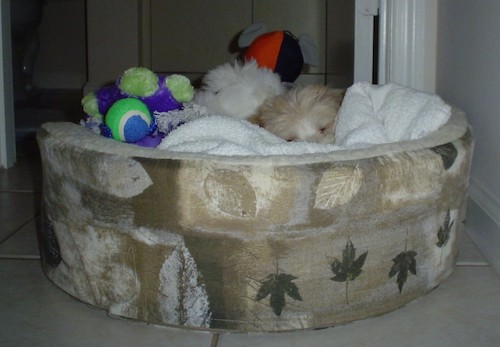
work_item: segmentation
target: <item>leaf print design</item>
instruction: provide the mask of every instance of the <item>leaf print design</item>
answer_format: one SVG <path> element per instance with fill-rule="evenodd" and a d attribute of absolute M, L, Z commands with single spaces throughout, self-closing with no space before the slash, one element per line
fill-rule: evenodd
<path fill-rule="evenodd" d="M 348 289 L 349 282 L 354 280 L 360 275 L 367 256 L 368 250 L 362 254 L 356 259 L 356 249 L 350 239 L 349 239 L 343 251 L 342 256 L 342 261 L 336 258 L 335 257 L 333 261 L 330 266 L 332 272 L 336 275 L 330 279 L 333 281 L 338 282 L 346 282 L 346 302 L 349 306 Z"/>
<path fill-rule="evenodd" d="M 220 211 L 238 217 L 255 217 L 257 207 L 255 190 L 246 178 L 242 175 L 236 172 L 229 170 L 215 170 L 208 175 L 204 182 L 204 190 L 207 197 Z"/>
<path fill-rule="evenodd" d="M 326 172 L 321 179 L 317 187 L 314 207 L 320 209 L 330 209 L 347 203 L 354 197 L 361 187 L 363 177 L 362 172 L 358 167 L 340 166 Z"/>
<path fill-rule="evenodd" d="M 183 243 L 179 243 L 168 257 L 166 257 L 160 272 L 160 285 L 158 298 L 160 305 L 159 309 L 164 321 L 170 324 L 191 326 L 196 327 L 209 327 L 211 319 L 210 305 L 207 293 L 203 282 L 195 261 L 188 249 Z"/>
<path fill-rule="evenodd" d="M 440 155 L 443 161 L 444 168 L 447 170 L 453 165 L 456 159 L 458 153 L 456 148 L 452 143 L 448 143 L 443 145 L 442 145 L 431 148 L 432 151 Z"/>
<path fill-rule="evenodd" d="M 270 305 L 277 316 L 281 315 L 282 310 L 285 305 L 285 294 L 291 298 L 298 301 L 302 301 L 302 299 L 297 286 L 292 281 L 298 278 L 294 276 L 282 273 L 284 274 L 271 274 L 267 276 L 265 280 L 261 282 L 261 286 L 256 295 L 255 300 L 260 301 L 270 295 Z"/>
<path fill-rule="evenodd" d="M 59 265 L 62 260 L 60 248 L 52 223 L 45 213 L 43 213 L 43 222 L 40 234 L 41 251 L 44 256 L 45 262 L 52 267 L 55 268 Z"/>
<path fill-rule="evenodd" d="M 452 220 L 450 224 L 450 210 L 449 209 L 445 218 L 444 225 L 440 227 L 437 234 L 438 238 L 438 243 L 437 241 L 436 245 L 441 248 L 446 245 L 450 238 L 450 235 L 454 221 L 453 222 Z"/>
<path fill-rule="evenodd" d="M 389 278 L 391 278 L 398 274 L 396 281 L 398 285 L 399 291 L 401 293 L 404 285 L 407 280 L 408 276 L 408 271 L 415 275 L 416 275 L 416 258 L 417 253 L 413 251 L 403 251 L 394 258 L 392 260 L 394 263 L 389 273 Z"/>

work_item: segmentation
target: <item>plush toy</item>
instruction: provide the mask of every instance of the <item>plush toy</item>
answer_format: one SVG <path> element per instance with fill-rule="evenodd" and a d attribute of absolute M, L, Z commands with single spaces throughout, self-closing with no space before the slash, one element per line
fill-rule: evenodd
<path fill-rule="evenodd" d="M 138 67 L 129 69 L 123 73 L 117 82 L 118 87 L 122 93 L 128 96 L 137 98 L 142 101 L 147 105 L 151 112 L 164 112 L 181 108 L 183 103 L 189 102 L 192 98 L 194 93 L 194 89 L 188 78 L 182 75 L 175 74 L 167 77 L 163 76 L 158 76 L 150 70 L 142 67 Z"/>
<path fill-rule="evenodd" d="M 256 23 L 248 27 L 243 31 L 238 40 L 238 45 L 242 48 L 247 47 L 244 56 L 247 61 L 252 59 L 256 60 L 258 66 L 267 68 L 278 74 L 283 82 L 294 82 L 300 74 L 304 64 L 313 65 L 318 65 L 318 56 L 317 49 L 311 37 L 306 34 L 301 34 L 298 39 L 288 31 L 280 31 L 266 32 L 267 28 L 265 24 L 261 23 Z"/>
<path fill-rule="evenodd" d="M 160 141 L 164 134 L 155 134 L 156 126 L 154 114 L 181 109 L 183 105 L 191 100 L 194 94 L 194 89 L 187 77 L 175 74 L 167 77 L 157 75 L 149 69 L 142 67 L 134 67 L 125 71 L 117 80 L 115 84 L 101 88 L 94 92 L 87 94 L 82 100 L 82 107 L 88 118 L 85 123 L 91 127 L 99 127 L 99 132 L 104 136 L 111 137 L 120 141 L 152 147 Z"/>

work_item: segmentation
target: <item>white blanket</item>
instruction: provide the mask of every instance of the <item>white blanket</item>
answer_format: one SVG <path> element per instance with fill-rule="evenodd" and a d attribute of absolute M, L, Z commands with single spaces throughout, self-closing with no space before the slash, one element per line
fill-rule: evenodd
<path fill-rule="evenodd" d="M 336 130 L 336 144 L 321 144 L 305 142 L 288 142 L 261 128 L 244 120 L 226 116 L 210 115 L 205 108 L 195 104 L 188 105 L 183 111 L 177 111 L 176 118 L 185 112 L 187 122 L 169 133 L 157 148 L 181 152 L 197 152 L 220 155 L 298 155 L 310 153 L 323 153 L 341 149 L 362 148 L 378 144 L 417 139 L 435 131 L 449 119 L 452 109 L 437 96 L 417 91 L 394 84 L 375 86 L 368 83 L 357 83 L 348 89 L 339 112 Z M 172 125 L 172 120 L 167 117 L 158 120 L 160 130 Z"/>
<path fill-rule="evenodd" d="M 377 144 L 419 139 L 431 133 L 447 122 L 451 114 L 451 107 L 443 102 L 438 96 L 421 92 L 394 84 L 378 86 L 365 82 L 353 84 L 347 91 L 339 111 L 336 132 L 336 144 L 345 148 L 355 148 L 366 147 Z"/>
<path fill-rule="evenodd" d="M 231 117 L 211 115 L 201 118 L 182 125 L 170 133 L 160 144 L 157 148 L 180 152 L 199 152 L 226 156 L 237 155 L 247 156 L 252 155 L 297 155 L 309 153 L 321 153 L 333 151 L 336 146 L 304 142 L 288 142 L 263 129 L 247 121 Z"/>

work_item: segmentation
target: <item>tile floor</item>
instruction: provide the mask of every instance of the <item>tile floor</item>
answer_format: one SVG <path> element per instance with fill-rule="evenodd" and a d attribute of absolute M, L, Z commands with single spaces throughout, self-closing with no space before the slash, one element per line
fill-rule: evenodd
<path fill-rule="evenodd" d="M 156 326 L 108 316 L 104 311 L 93 308 L 71 297 L 53 285 L 43 274 L 40 264 L 36 235 L 39 219 L 41 192 L 41 171 L 36 144 L 32 141 L 20 147 L 17 164 L 8 170 L 0 168 L 0 346 L 73 346 L 190 346 L 222 347 L 255 346 L 323 346 L 468 346 L 500 346 L 500 275 L 491 268 L 467 237 L 463 241 L 458 265 L 450 278 L 429 294 L 396 311 L 377 317 L 327 329 L 296 332 L 264 334 L 229 334 L 213 335 L 207 332 L 185 330 Z"/>

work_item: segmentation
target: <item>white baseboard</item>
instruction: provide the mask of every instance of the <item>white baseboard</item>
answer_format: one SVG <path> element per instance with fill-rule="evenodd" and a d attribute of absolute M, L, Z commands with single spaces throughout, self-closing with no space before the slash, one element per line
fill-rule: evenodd
<path fill-rule="evenodd" d="M 490 190 L 486 189 L 482 184 L 473 177 L 470 178 L 469 193 L 470 196 L 479 206 L 494 222 L 498 226 L 500 226 L 500 199 L 491 194 Z"/>
<path fill-rule="evenodd" d="M 495 197 L 490 194 L 475 182 L 472 179 L 469 189 L 470 196 L 466 219 L 466 232 L 479 249 L 484 256 L 498 273 L 500 273 L 500 223 L 499 219 L 500 213 L 500 205 Z"/>

